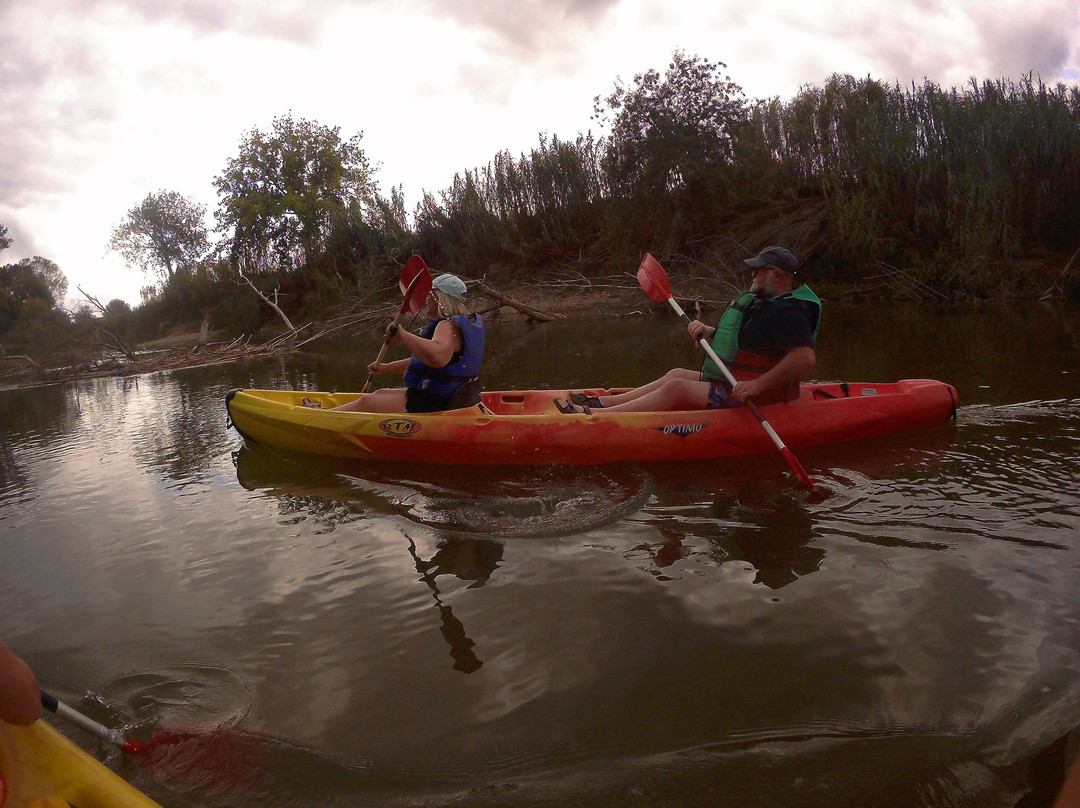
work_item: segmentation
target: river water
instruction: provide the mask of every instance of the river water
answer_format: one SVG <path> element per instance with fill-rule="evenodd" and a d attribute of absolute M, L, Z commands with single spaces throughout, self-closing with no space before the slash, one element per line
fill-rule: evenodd
<path fill-rule="evenodd" d="M 64 732 L 168 808 L 187 806 L 987 806 L 1048 806 L 1080 738 L 1080 309 L 1032 304 L 933 308 L 856 305 L 827 308 L 815 379 L 856 381 L 937 378 L 956 386 L 961 403 L 955 423 L 880 440 L 797 453 L 828 499 L 809 502 L 778 456 L 690 464 L 570 469 L 395 466 L 289 456 L 246 446 L 226 424 L 223 396 L 233 386 L 358 390 L 379 342 L 365 338 L 326 347 L 320 355 L 0 392 L 0 637 L 33 666 L 43 686 L 99 720 L 147 740 L 176 729 L 188 738 L 140 764 L 65 726 Z M 489 328 L 488 389 L 636 384 L 701 359 L 674 316 L 527 324 L 505 319 Z"/>

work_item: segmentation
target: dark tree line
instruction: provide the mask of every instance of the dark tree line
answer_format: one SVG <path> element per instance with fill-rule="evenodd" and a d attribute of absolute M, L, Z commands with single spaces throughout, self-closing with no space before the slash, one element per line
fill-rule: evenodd
<path fill-rule="evenodd" d="M 677 52 L 665 72 L 647 70 L 595 99 L 593 119 L 603 134 L 579 133 L 573 140 L 545 134 L 528 154 L 497 153 L 486 166 L 463 170 L 442 192 L 427 193 L 410 214 L 399 187 L 381 194 L 359 134 L 343 140 L 338 128 L 282 115 L 266 131 L 250 130 L 214 182 L 219 199 L 208 231 L 205 208 L 171 191 L 159 191 L 131 209 L 114 231 L 109 245 L 149 276 L 143 303 L 133 314 L 147 321 L 197 316 L 212 308 L 216 321 L 243 332 L 255 328 L 263 314 L 240 277 L 281 293 L 282 307 L 303 318 L 350 297 L 393 288 L 402 259 L 416 250 L 438 268 L 477 278 L 497 264 L 527 283 L 537 271 L 624 271 L 646 250 L 702 262 L 734 262 L 762 244 L 738 244 L 752 237 L 785 242 L 813 265 L 822 283 L 853 284 L 879 266 L 902 266 L 922 281 L 953 295 L 1031 296 L 1044 279 L 1024 258 L 1072 254 L 1080 222 L 1080 88 L 1045 84 L 1029 75 L 944 89 L 931 82 L 904 86 L 838 74 L 787 99 L 747 100 L 719 63 Z M 30 291 L 43 269 L 7 265 L 0 273 L 0 341 L 31 298 L 50 303 L 47 293 Z M 0 229 L 0 250 L 9 241 Z"/>

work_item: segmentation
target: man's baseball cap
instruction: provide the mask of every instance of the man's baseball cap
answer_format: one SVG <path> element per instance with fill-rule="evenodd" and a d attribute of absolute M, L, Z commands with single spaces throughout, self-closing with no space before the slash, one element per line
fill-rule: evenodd
<path fill-rule="evenodd" d="M 768 265 L 772 265 L 793 275 L 798 274 L 799 263 L 792 253 L 786 249 L 778 246 L 770 246 L 761 251 L 755 258 L 743 261 L 750 267 L 756 269 Z"/>

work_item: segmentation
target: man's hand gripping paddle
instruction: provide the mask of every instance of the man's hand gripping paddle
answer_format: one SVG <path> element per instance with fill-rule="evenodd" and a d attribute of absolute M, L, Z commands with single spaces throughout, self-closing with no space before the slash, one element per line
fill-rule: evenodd
<path fill-rule="evenodd" d="M 652 255 L 647 253 L 637 273 L 637 278 L 643 290 L 654 300 L 669 303 L 676 313 L 688 324 L 692 321 L 671 295 L 669 279 L 665 271 Z M 761 413 L 753 401 L 747 400 L 745 404 L 755 416 L 798 479 L 804 484 L 815 497 L 824 498 L 820 490 L 815 486 L 802 466 Z M 720 368 L 729 384 L 735 387 L 736 381 L 724 363 L 716 354 L 708 342 L 703 338 L 698 342 L 715 364 Z"/>
<path fill-rule="evenodd" d="M 421 256 L 413 254 L 403 267 L 399 282 L 399 287 L 404 299 L 392 326 L 393 330 L 397 328 L 406 313 L 415 314 L 421 310 L 432 288 L 432 277 L 429 269 Z M 377 366 L 382 360 L 390 344 L 390 339 L 386 338 L 374 363 Z M 374 374 L 370 373 L 360 394 L 367 393 Z"/>

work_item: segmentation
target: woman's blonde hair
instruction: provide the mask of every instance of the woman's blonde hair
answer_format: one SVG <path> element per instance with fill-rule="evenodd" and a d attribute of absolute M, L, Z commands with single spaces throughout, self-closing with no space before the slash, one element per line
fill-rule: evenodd
<path fill-rule="evenodd" d="M 445 293 L 438 289 L 433 289 L 432 291 L 436 298 L 440 312 L 446 316 L 464 315 L 469 313 L 463 302 Z"/>

